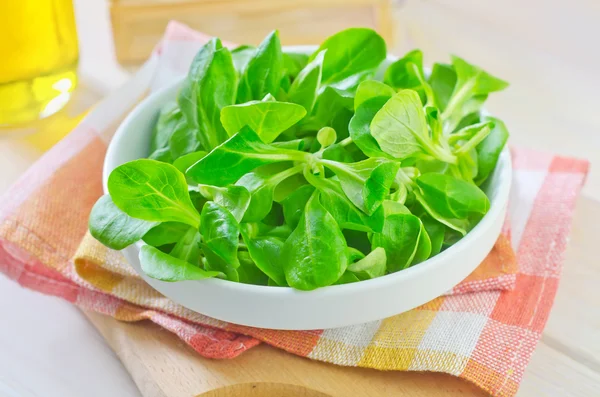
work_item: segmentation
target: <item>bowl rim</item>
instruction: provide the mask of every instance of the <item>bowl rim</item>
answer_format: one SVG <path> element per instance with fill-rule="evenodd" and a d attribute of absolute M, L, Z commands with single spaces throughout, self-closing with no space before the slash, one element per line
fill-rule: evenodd
<path fill-rule="evenodd" d="M 308 291 L 298 290 L 291 287 L 278 287 L 247 284 L 216 278 L 190 281 L 200 284 L 214 284 L 225 289 L 231 289 L 244 292 L 265 294 L 274 296 L 286 296 L 292 294 L 310 294 L 323 297 L 345 293 L 384 288 L 397 283 L 399 279 L 411 279 L 418 278 L 424 273 L 428 273 L 445 264 L 447 258 L 476 241 L 478 235 L 493 225 L 495 219 L 501 214 L 508 201 L 512 178 L 512 164 L 510 151 L 507 146 L 503 149 L 493 174 L 499 173 L 498 178 L 499 182 L 494 201 L 490 206 L 489 210 L 474 228 L 456 243 L 449 248 L 418 264 L 402 270 L 379 277 L 354 283 L 327 286 Z M 157 102 L 165 103 L 164 97 L 168 95 L 182 84 L 185 77 L 183 77 L 144 98 L 127 116 L 119 126 L 108 146 L 105 156 L 102 178 L 103 182 L 103 193 L 108 194 L 107 182 L 110 172 L 119 165 L 113 158 L 120 141 L 132 130 L 131 126 L 146 109 Z M 133 244 L 138 252 L 145 243 L 141 240 Z M 287 49 L 293 49 L 304 50 L 313 46 L 291 46 Z"/>

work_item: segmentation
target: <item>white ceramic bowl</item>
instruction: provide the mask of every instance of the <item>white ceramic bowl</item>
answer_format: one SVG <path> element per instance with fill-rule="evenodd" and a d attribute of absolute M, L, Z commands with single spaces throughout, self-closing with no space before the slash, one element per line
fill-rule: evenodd
<path fill-rule="evenodd" d="M 158 291 L 186 308 L 217 319 L 238 324 L 264 328 L 295 330 L 331 328 L 367 322 L 384 318 L 410 310 L 443 294 L 469 275 L 481 262 L 490 251 L 499 235 L 506 213 L 512 173 L 509 151 L 505 150 L 502 154 L 486 191 L 491 203 L 490 209 L 477 226 L 456 244 L 429 260 L 407 269 L 375 279 L 349 284 L 331 286 L 308 292 L 287 288 L 250 285 L 215 279 L 169 283 L 147 277 L 142 271 L 138 258 L 141 242 L 124 249 L 123 253 L 129 262 L 146 282 Z M 108 193 L 106 183 L 111 171 L 123 163 L 148 156 L 151 132 L 159 110 L 167 102 L 176 99 L 181 80 L 149 97 L 137 106 L 122 123 L 109 146 L 104 163 L 103 176 L 104 192 Z M 305 51 L 306 47 L 298 47 L 298 52 Z"/>

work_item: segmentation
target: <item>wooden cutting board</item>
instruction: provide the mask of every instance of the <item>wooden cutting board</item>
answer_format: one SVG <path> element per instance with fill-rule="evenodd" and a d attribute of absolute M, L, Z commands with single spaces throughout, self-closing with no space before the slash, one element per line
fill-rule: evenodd
<path fill-rule="evenodd" d="M 361 368 L 342 367 L 306 359 L 263 345 L 254 348 L 232 360 L 212 360 L 201 357 L 171 333 L 149 322 L 125 323 L 94 313 L 85 313 L 117 354 L 131 375 L 144 397 L 351 397 L 410 396 L 414 397 L 457 396 L 485 396 L 486 394 L 468 382 L 445 374 L 370 370 Z M 574 390 L 578 385 L 565 386 L 560 379 L 564 371 L 579 380 L 578 364 L 572 362 L 573 357 L 580 356 L 573 345 L 571 330 L 562 336 L 562 328 L 569 324 L 575 330 L 589 327 L 589 317 L 566 319 L 580 308 L 582 300 L 573 295 L 576 290 L 587 296 L 595 293 L 583 285 L 574 285 L 586 274 L 582 279 L 600 279 L 595 260 L 596 236 L 600 235 L 600 203 L 583 197 L 578 204 L 562 282 L 551 318 L 524 379 L 524 384 L 530 376 L 531 382 L 523 385 L 519 395 L 538 396 L 542 390 L 555 390 L 560 387 Z M 562 346 L 560 355 L 556 349 L 556 343 Z"/>

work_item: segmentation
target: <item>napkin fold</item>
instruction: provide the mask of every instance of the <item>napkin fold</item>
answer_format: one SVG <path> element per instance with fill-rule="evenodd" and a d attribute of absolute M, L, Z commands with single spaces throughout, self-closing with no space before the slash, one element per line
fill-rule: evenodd
<path fill-rule="evenodd" d="M 240 326 L 213 319 L 183 308 L 158 293 L 141 280 L 120 253 L 102 246 L 87 233 L 87 219 L 93 203 L 102 194 L 101 171 L 107 144 L 120 120 L 148 91 L 155 91 L 183 75 L 199 47 L 211 37 L 172 22 L 154 55 L 127 84 L 101 102 L 67 137 L 48 152 L 21 177 L 0 200 L 0 271 L 25 287 L 65 299 L 86 310 L 92 310 L 126 321 L 150 320 L 175 334 L 200 354 L 212 358 L 232 358 L 263 342 L 299 355 L 340 365 L 367 367 L 383 370 L 406 370 L 445 372 L 469 380 L 494 396 L 514 396 L 548 317 L 559 281 L 574 205 L 588 170 L 588 162 L 521 148 L 512 148 L 514 174 L 509 215 L 501 236 L 484 262 L 466 279 L 445 295 L 411 311 L 383 320 L 343 328 L 308 331 L 277 331 Z"/>

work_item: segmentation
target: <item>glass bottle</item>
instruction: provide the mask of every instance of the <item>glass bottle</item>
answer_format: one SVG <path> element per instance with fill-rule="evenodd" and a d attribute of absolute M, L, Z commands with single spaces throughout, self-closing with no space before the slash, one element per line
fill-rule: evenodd
<path fill-rule="evenodd" d="M 0 0 L 0 127 L 9 127 L 48 117 L 63 108 L 68 101 L 77 82 L 76 70 L 78 61 L 78 44 L 72 0 Z"/>

